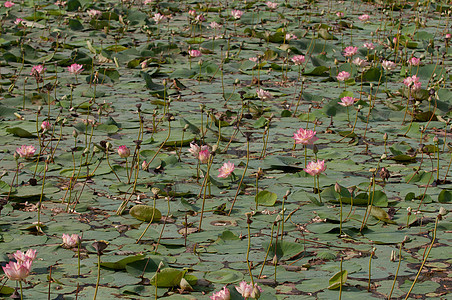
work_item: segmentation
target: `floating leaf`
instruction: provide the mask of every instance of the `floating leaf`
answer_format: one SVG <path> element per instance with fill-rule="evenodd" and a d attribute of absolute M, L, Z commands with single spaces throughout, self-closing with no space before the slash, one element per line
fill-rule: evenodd
<path fill-rule="evenodd" d="M 235 270 L 229 269 L 222 269 L 220 270 L 211 272 L 207 272 L 204 276 L 204 279 L 211 282 L 216 283 L 227 284 L 236 283 L 242 280 L 244 276 L 241 272 Z"/>
<path fill-rule="evenodd" d="M 151 207 L 153 206 L 141 205 L 135 205 L 130 211 L 129 213 L 134 217 L 139 220 L 143 221 L 148 222 L 152 220 L 152 222 L 159 222 L 162 216 L 161 213 L 158 209 Z"/>
<path fill-rule="evenodd" d="M 381 221 L 392 224 L 397 224 L 395 221 L 391 220 L 389 216 L 386 211 L 381 208 L 373 206 L 369 206 L 369 214 Z"/>
<path fill-rule="evenodd" d="M 256 201 L 259 205 L 268 206 L 272 206 L 275 204 L 277 199 L 277 195 L 275 193 L 265 190 L 264 191 L 260 191 L 256 196 Z"/>
<path fill-rule="evenodd" d="M 439 193 L 438 198 L 438 202 L 443 203 L 447 203 L 452 202 L 452 192 L 449 190 L 443 190 Z"/>
<path fill-rule="evenodd" d="M 333 275 L 329 280 L 329 284 L 328 289 L 336 289 L 345 284 L 347 280 L 347 276 L 348 274 L 347 270 L 342 270 Z"/>
<path fill-rule="evenodd" d="M 187 271 L 183 270 L 172 268 L 164 268 L 158 272 L 150 279 L 150 283 L 155 286 L 160 287 L 169 287 L 167 288 L 179 286 L 182 279 L 186 272 Z"/>
<path fill-rule="evenodd" d="M 101 262 L 101 266 L 104 267 L 117 270 L 123 270 L 125 269 L 127 264 L 132 263 L 136 261 L 143 260 L 145 256 L 144 254 L 139 254 L 137 255 L 129 256 L 113 262 L 104 262 L 106 261 Z"/>
<path fill-rule="evenodd" d="M 19 127 L 14 127 L 12 128 L 7 128 L 6 131 L 7 132 L 19 137 L 23 138 L 27 138 L 36 137 L 35 135 L 26 130 Z"/>

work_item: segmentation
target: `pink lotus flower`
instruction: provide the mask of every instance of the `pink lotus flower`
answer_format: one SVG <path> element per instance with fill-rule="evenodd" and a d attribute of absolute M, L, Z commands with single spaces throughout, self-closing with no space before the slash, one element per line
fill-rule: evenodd
<path fill-rule="evenodd" d="M 153 19 L 157 25 L 158 24 L 160 23 L 165 19 L 167 18 L 163 15 L 159 13 L 155 13 L 153 17 Z"/>
<path fill-rule="evenodd" d="M 373 43 L 371 42 L 367 43 L 364 43 L 363 46 L 364 47 L 368 49 L 368 50 L 372 50 L 376 48 L 375 47 Z"/>
<path fill-rule="evenodd" d="M 5 7 L 8 8 L 9 8 L 15 5 L 15 3 L 11 1 L 6 1 L 4 4 Z"/>
<path fill-rule="evenodd" d="M 123 145 L 118 148 L 118 153 L 121 158 L 126 158 L 130 156 L 130 150 L 127 146 Z"/>
<path fill-rule="evenodd" d="M 278 3 L 270 2 L 272 1 L 268 1 L 264 4 L 266 4 L 268 8 L 272 10 L 277 8 L 278 7 Z"/>
<path fill-rule="evenodd" d="M 293 139 L 295 140 L 295 144 L 300 144 L 307 145 L 312 144 L 319 139 L 314 135 L 316 135 L 316 131 L 310 130 L 305 130 L 304 128 L 300 128 L 294 134 Z"/>
<path fill-rule="evenodd" d="M 299 39 L 298 38 L 297 36 L 292 33 L 287 33 L 285 36 L 286 41 L 295 40 Z"/>
<path fill-rule="evenodd" d="M 270 92 L 266 91 L 262 89 L 256 89 L 257 96 L 262 100 L 271 100 L 273 97 Z"/>
<path fill-rule="evenodd" d="M 191 57 L 198 57 L 202 56 L 202 55 L 201 51 L 193 49 L 191 50 L 188 51 L 188 52 Z"/>
<path fill-rule="evenodd" d="M 337 80 L 340 81 L 345 81 L 349 79 L 351 75 L 349 72 L 344 71 L 340 72 L 337 76 Z"/>
<path fill-rule="evenodd" d="M 243 11 L 239 10 L 232 10 L 231 13 L 232 17 L 237 20 L 238 19 L 240 19 L 243 14 Z"/>
<path fill-rule="evenodd" d="M 32 76 L 38 76 L 44 72 L 47 69 L 43 67 L 45 66 L 40 65 L 37 65 L 33 66 L 31 71 L 30 74 Z"/>
<path fill-rule="evenodd" d="M 384 60 L 381 64 L 383 68 L 384 69 L 388 71 L 394 70 L 396 68 L 397 64 L 391 61 Z"/>
<path fill-rule="evenodd" d="M 214 21 L 210 23 L 209 26 L 213 29 L 219 29 L 223 26 L 219 24 L 218 23 Z"/>
<path fill-rule="evenodd" d="M 198 144 L 192 142 L 191 144 L 190 142 L 190 149 L 187 150 L 195 157 L 197 157 L 199 156 L 199 152 L 203 150 L 209 150 L 209 146 L 205 145 L 201 146 L 201 147 L 197 145 Z"/>
<path fill-rule="evenodd" d="M 80 236 L 77 234 L 67 235 L 69 234 L 64 234 L 62 235 L 63 243 L 63 247 L 68 248 L 73 248 L 77 246 L 79 244 L 80 240 Z"/>
<path fill-rule="evenodd" d="M 301 55 L 296 55 L 291 58 L 292 62 L 296 65 L 302 65 L 305 61 L 305 56 Z"/>
<path fill-rule="evenodd" d="M 230 300 L 230 293 L 228 289 L 224 285 L 223 289 L 216 293 L 214 293 L 211 297 L 210 295 L 210 299 L 215 300 Z"/>
<path fill-rule="evenodd" d="M 339 11 L 340 12 L 336 12 L 336 16 L 340 18 L 344 17 L 344 13 Z"/>
<path fill-rule="evenodd" d="M 2 267 L 7 277 L 11 280 L 19 281 L 23 281 L 29 274 L 31 269 L 32 261 L 33 260 L 28 260 L 24 262 L 16 262 L 10 261 L 6 266 Z"/>
<path fill-rule="evenodd" d="M 36 255 L 37 250 L 30 249 L 25 252 L 25 253 L 19 250 L 16 251 L 13 255 L 17 262 L 22 263 L 28 261 L 33 261 L 36 257 L 37 253 Z"/>
<path fill-rule="evenodd" d="M 197 14 L 195 10 L 189 10 L 188 13 L 190 16 L 195 17 Z"/>
<path fill-rule="evenodd" d="M 62 7 L 66 6 L 67 2 L 65 1 L 56 1 L 55 4 L 57 6 L 61 6 Z"/>
<path fill-rule="evenodd" d="M 72 65 L 68 67 L 68 72 L 73 74 L 77 74 L 76 75 L 81 73 L 84 69 L 83 70 L 83 65 L 74 63 L 73 65 L 72 63 Z"/>
<path fill-rule="evenodd" d="M 27 159 L 32 158 L 36 150 L 34 146 L 30 145 L 29 146 L 25 145 L 23 145 L 19 148 L 16 148 L 16 152 L 18 153 L 20 157 Z"/>
<path fill-rule="evenodd" d="M 408 60 L 409 65 L 414 66 L 419 66 L 420 64 L 420 59 L 415 57 L 412 57 L 412 58 Z"/>
<path fill-rule="evenodd" d="M 452 34 L 448 33 L 445 35 L 445 39 L 448 40 L 452 38 Z"/>
<path fill-rule="evenodd" d="M 251 61 L 255 63 L 257 63 L 259 59 L 257 58 L 259 57 L 251 57 L 250 56 L 249 61 Z"/>
<path fill-rule="evenodd" d="M 342 99 L 341 97 L 341 102 L 338 102 L 338 104 L 343 106 L 346 107 L 354 105 L 354 103 L 359 99 L 352 97 L 343 97 Z"/>
<path fill-rule="evenodd" d="M 210 155 L 210 151 L 207 149 L 202 149 L 204 150 L 200 150 L 198 154 L 198 158 L 200 162 L 201 163 L 203 164 L 208 162 Z"/>
<path fill-rule="evenodd" d="M 326 170 L 325 161 L 323 160 L 317 160 L 317 162 L 312 161 L 309 163 L 308 164 L 304 170 L 306 172 L 312 176 L 318 175 L 325 171 Z"/>
<path fill-rule="evenodd" d="M 262 292 L 262 288 L 257 285 L 257 283 L 254 284 L 254 288 L 251 284 L 247 284 L 246 281 L 242 281 L 238 287 L 235 287 L 238 292 L 246 299 L 250 297 L 254 299 L 254 298 L 259 297 L 261 292 Z"/>
<path fill-rule="evenodd" d="M 144 3 L 145 5 L 149 5 L 153 3 L 154 0 L 145 0 Z"/>
<path fill-rule="evenodd" d="M 368 65 L 367 61 L 364 60 L 358 57 L 357 57 L 352 61 L 353 63 L 354 64 L 360 67 L 364 67 Z"/>
<path fill-rule="evenodd" d="M 25 19 L 17 18 L 16 19 L 14 22 L 15 25 L 23 25 L 23 23 L 22 23 L 24 20 Z"/>
<path fill-rule="evenodd" d="M 361 21 L 365 22 L 369 20 L 370 18 L 370 16 L 368 14 L 364 14 L 360 16 L 357 18 Z"/>
<path fill-rule="evenodd" d="M 195 19 L 197 22 L 201 23 L 206 20 L 205 16 L 202 14 L 198 14 L 200 15 L 197 15 Z"/>
<path fill-rule="evenodd" d="M 226 178 L 230 176 L 234 170 L 235 169 L 235 165 L 229 161 L 225 163 L 224 163 L 222 167 L 219 170 L 219 175 L 216 177 L 222 178 Z"/>
<path fill-rule="evenodd" d="M 51 124 L 47 121 L 43 121 L 41 124 L 41 128 L 43 132 L 45 132 L 51 129 Z"/>
<path fill-rule="evenodd" d="M 403 84 L 408 88 L 412 88 L 410 89 L 414 91 L 421 88 L 421 83 L 416 75 L 413 75 L 413 76 L 405 78 L 403 81 Z"/>
<path fill-rule="evenodd" d="M 345 48 L 343 53 L 344 57 L 349 57 L 353 56 L 357 53 L 358 49 L 357 47 L 349 46 Z"/>
<path fill-rule="evenodd" d="M 87 11 L 89 17 L 93 18 L 97 18 L 101 16 L 102 14 L 102 12 L 98 10 L 92 9 L 91 9 Z"/>

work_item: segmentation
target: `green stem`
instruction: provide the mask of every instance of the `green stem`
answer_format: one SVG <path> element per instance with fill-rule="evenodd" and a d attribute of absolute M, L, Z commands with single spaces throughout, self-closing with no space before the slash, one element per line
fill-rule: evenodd
<path fill-rule="evenodd" d="M 232 211 L 238 195 L 240 191 L 241 186 L 243 182 L 246 172 L 248 168 L 250 157 L 250 142 L 248 137 L 247 140 L 247 159 L 246 163 L 245 168 L 238 186 L 234 199 L 228 214 L 229 217 Z"/>
<path fill-rule="evenodd" d="M 435 225 L 433 233 L 432 241 L 428 250 L 421 265 L 409 291 L 404 299 L 406 300 L 409 296 L 413 289 L 416 282 L 419 277 L 422 270 L 426 262 L 430 252 L 433 247 L 434 241 L 435 243 L 437 227 L 439 218 L 437 217 L 435 221 Z"/>
<path fill-rule="evenodd" d="M 98 290 L 100 279 L 100 271 L 101 263 L 100 256 L 98 253 L 98 261 L 97 278 L 96 285 L 94 294 L 93 299 L 94 300 L 96 300 Z"/>

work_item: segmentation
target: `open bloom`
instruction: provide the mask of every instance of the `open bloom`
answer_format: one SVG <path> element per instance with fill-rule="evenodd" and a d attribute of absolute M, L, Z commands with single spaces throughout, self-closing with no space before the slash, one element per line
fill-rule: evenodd
<path fill-rule="evenodd" d="M 163 15 L 159 13 L 155 13 L 153 17 L 153 19 L 157 25 L 158 24 L 161 23 L 166 17 Z"/>
<path fill-rule="evenodd" d="M 341 102 L 338 102 L 338 104 L 344 106 L 344 107 L 351 106 L 359 99 L 352 97 L 343 97 L 342 99 L 341 97 Z"/>
<path fill-rule="evenodd" d="M 200 57 L 202 55 L 201 51 L 192 49 L 193 50 L 189 50 L 188 52 L 191 57 Z"/>
<path fill-rule="evenodd" d="M 198 158 L 201 164 L 202 163 L 207 163 L 210 156 L 210 151 L 207 149 L 204 149 L 200 150 L 198 154 Z"/>
<path fill-rule="evenodd" d="M 421 83 L 416 75 L 413 75 L 413 76 L 405 78 L 403 81 L 403 83 L 406 87 L 411 88 L 412 91 L 417 90 L 421 88 Z"/>
<path fill-rule="evenodd" d="M 266 91 L 262 89 L 257 89 L 256 92 L 258 97 L 262 100 L 269 100 L 273 98 L 273 97 L 270 92 Z"/>
<path fill-rule="evenodd" d="M 296 55 L 291 58 L 292 62 L 296 65 L 302 65 L 305 61 L 305 56 L 301 55 Z"/>
<path fill-rule="evenodd" d="M 14 24 L 20 26 L 18 25 L 23 25 L 23 23 L 22 23 L 24 20 L 25 19 L 17 18 L 16 19 L 14 22 Z"/>
<path fill-rule="evenodd" d="M 250 56 L 249 61 L 251 61 L 255 63 L 257 63 L 259 59 L 258 57 L 251 57 Z"/>
<path fill-rule="evenodd" d="M 30 74 L 32 76 L 37 76 L 43 73 L 46 69 L 44 66 L 40 65 L 37 65 L 33 66 L 31 71 Z"/>
<path fill-rule="evenodd" d="M 269 1 L 268 1 L 264 4 L 266 4 L 268 8 L 272 10 L 277 8 L 278 7 L 278 3 L 273 2 Z"/>
<path fill-rule="evenodd" d="M 31 269 L 32 261 L 33 260 L 28 260 L 24 262 L 16 262 L 10 261 L 6 266 L 2 267 L 6 275 L 10 280 L 21 281 L 25 279 L 29 274 Z"/>
<path fill-rule="evenodd" d="M 240 19 L 243 14 L 243 11 L 239 10 L 232 10 L 231 13 L 232 17 L 237 20 L 238 19 Z"/>
<path fill-rule="evenodd" d="M 358 57 L 357 56 L 354 60 L 353 58 L 353 62 L 352 60 L 353 64 L 354 64 L 360 67 L 364 67 L 368 65 L 367 61 L 362 59 Z"/>
<path fill-rule="evenodd" d="M 312 161 L 309 163 L 308 164 L 304 170 L 306 172 L 312 176 L 318 175 L 325 171 L 326 170 L 325 161 L 323 160 L 317 160 L 316 162 Z"/>
<path fill-rule="evenodd" d="M 345 81 L 350 78 L 351 74 L 349 72 L 344 71 L 340 72 L 337 76 L 337 80 L 340 81 Z"/>
<path fill-rule="evenodd" d="M 92 9 L 91 9 L 87 11 L 89 17 L 93 18 L 97 18 L 101 16 L 102 14 L 102 12 L 98 10 Z"/>
<path fill-rule="evenodd" d="M 43 121 L 41 124 L 41 128 L 43 131 L 44 132 L 48 131 L 49 129 L 50 131 L 51 125 L 48 121 Z"/>
<path fill-rule="evenodd" d="M 286 41 L 295 40 L 299 39 L 298 38 L 297 36 L 292 33 L 287 33 L 285 36 Z"/>
<path fill-rule="evenodd" d="M 381 64 L 383 68 L 384 69 L 388 71 L 394 70 L 396 67 L 396 63 L 395 63 L 391 61 L 384 60 Z"/>
<path fill-rule="evenodd" d="M 118 153 L 121 158 L 126 158 L 130 156 L 130 150 L 127 146 L 123 145 L 118 148 Z"/>
<path fill-rule="evenodd" d="M 361 21 L 365 22 L 369 20 L 370 18 L 370 16 L 368 14 L 364 14 L 360 16 L 357 18 Z"/>
<path fill-rule="evenodd" d="M 36 252 L 38 251 L 31 249 L 30 249 L 25 252 L 25 253 L 19 250 L 16 251 L 13 255 L 17 262 L 22 263 L 28 261 L 33 261 L 36 257 Z"/>
<path fill-rule="evenodd" d="M 257 295 L 258 297 L 262 291 L 262 288 L 257 285 L 257 283 L 255 283 L 253 287 L 251 284 L 247 284 L 247 282 L 246 281 L 242 281 L 238 287 L 235 287 L 238 292 L 246 299 L 250 297 L 254 299 Z"/>
<path fill-rule="evenodd" d="M 349 57 L 353 56 L 357 53 L 358 49 L 357 47 L 349 46 L 345 48 L 343 53 L 344 57 Z"/>
<path fill-rule="evenodd" d="M 208 25 L 213 29 L 219 29 L 223 26 L 221 25 L 214 21 L 213 21 Z"/>
<path fill-rule="evenodd" d="M 34 146 L 30 145 L 23 145 L 19 148 L 16 148 L 16 152 L 18 153 L 20 157 L 27 159 L 32 158 L 36 150 Z"/>
<path fill-rule="evenodd" d="M 79 244 L 80 240 L 80 236 L 77 234 L 67 235 L 69 234 L 64 234 L 62 235 L 63 243 L 63 247 L 69 248 L 73 248 L 77 246 Z"/>
<path fill-rule="evenodd" d="M 316 131 L 310 130 L 305 130 L 304 128 L 300 128 L 294 134 L 293 139 L 295 140 L 295 144 L 300 144 L 307 145 L 312 144 L 319 139 L 314 135 L 316 135 Z"/>
<path fill-rule="evenodd" d="M 68 72 L 74 74 L 80 74 L 84 69 L 83 70 L 83 65 L 74 63 L 73 65 L 72 63 L 72 65 L 68 67 Z"/>
<path fill-rule="evenodd" d="M 364 43 L 363 46 L 364 47 L 368 49 L 368 50 L 372 50 L 375 49 L 375 45 L 371 42 L 367 43 Z"/>
<path fill-rule="evenodd" d="M 225 163 L 224 163 L 222 167 L 219 170 L 219 175 L 216 177 L 222 178 L 226 178 L 230 176 L 234 170 L 235 169 L 235 165 L 229 161 Z"/>
<path fill-rule="evenodd" d="M 187 150 L 193 155 L 193 156 L 198 157 L 200 151 L 205 150 L 209 150 L 209 146 L 205 145 L 201 146 L 201 147 L 197 145 L 198 144 L 192 142 L 191 144 L 190 142 L 190 149 Z"/>
<path fill-rule="evenodd" d="M 216 293 L 214 293 L 211 297 L 210 295 L 210 299 L 215 300 L 229 300 L 230 298 L 230 293 L 228 289 L 224 285 L 223 289 Z"/>
<path fill-rule="evenodd" d="M 8 8 L 9 8 L 15 5 L 15 3 L 11 1 L 6 1 L 4 4 L 5 7 Z"/>
<path fill-rule="evenodd" d="M 412 57 L 412 58 L 408 60 L 409 65 L 414 66 L 419 66 L 420 64 L 420 59 L 415 57 Z"/>
<path fill-rule="evenodd" d="M 340 18 L 344 17 L 344 13 L 339 11 L 337 13 L 336 11 L 336 16 Z"/>

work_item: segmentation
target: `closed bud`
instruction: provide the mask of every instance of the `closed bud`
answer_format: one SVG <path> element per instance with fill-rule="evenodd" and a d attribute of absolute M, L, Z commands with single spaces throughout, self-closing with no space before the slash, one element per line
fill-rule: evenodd
<path fill-rule="evenodd" d="M 340 194 L 341 190 L 341 186 L 336 182 L 334 188 L 336 192 Z"/>
<path fill-rule="evenodd" d="M 442 206 L 439 210 L 439 215 L 444 216 L 448 214 L 448 210 L 443 207 Z"/>
<path fill-rule="evenodd" d="M 160 190 L 160 189 L 155 187 L 151 189 L 151 191 L 155 197 L 156 196 L 159 194 Z"/>
<path fill-rule="evenodd" d="M 386 132 L 383 137 L 383 138 L 386 142 L 388 139 L 388 135 Z"/>

